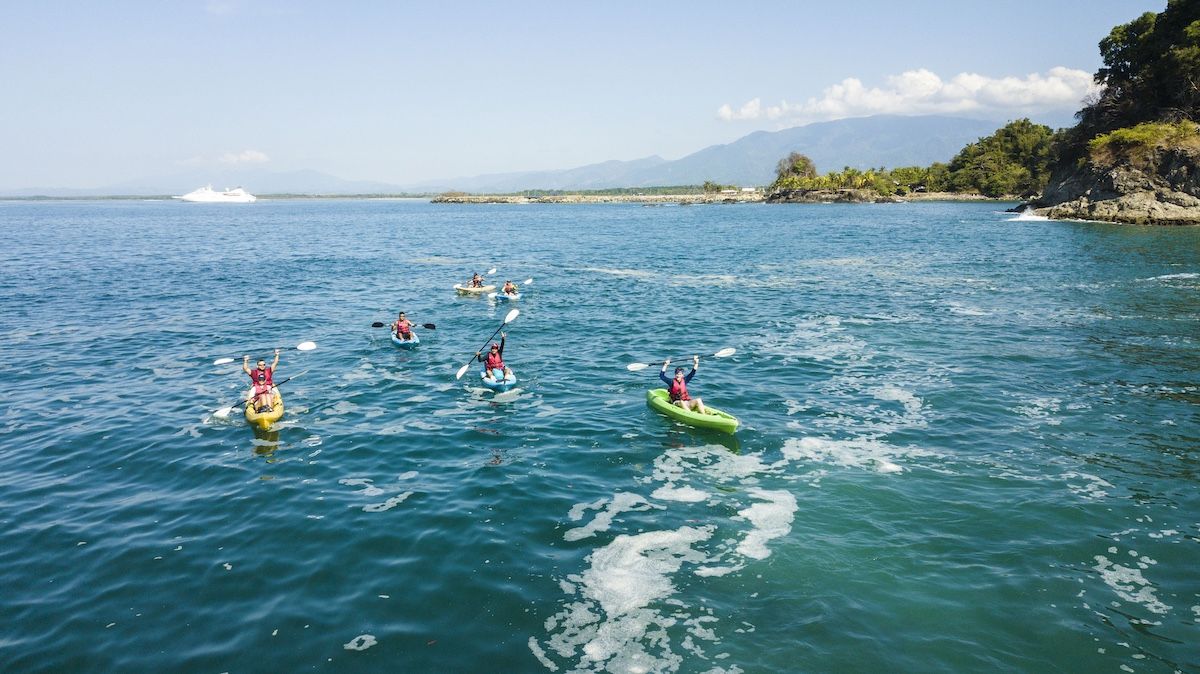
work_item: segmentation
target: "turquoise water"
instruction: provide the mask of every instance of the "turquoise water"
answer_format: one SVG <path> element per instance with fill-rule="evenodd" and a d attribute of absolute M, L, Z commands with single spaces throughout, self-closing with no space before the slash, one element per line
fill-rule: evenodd
<path fill-rule="evenodd" d="M 1200 671 L 1200 230 L 1014 220 L 993 204 L 648 207 L 624 206 L 442 206 L 410 201 L 270 201 L 237 208 L 161 202 L 0 203 L 0 378 L 0 671 L 351 672 Z M 643 399 L 658 370 L 627 372 L 625 364 L 727 348 L 736 355 L 702 360 L 692 391 L 742 420 L 736 437 L 693 431 L 649 412 Z M 518 389 L 498 396 L 454 375 L 511 308 L 453 294 L 451 285 L 494 266 L 497 280 L 533 278 L 509 331 L 506 359 L 520 378 Z M 308 340 L 320 345 L 312 352 L 285 351 L 277 378 L 305 373 L 283 388 L 289 410 L 276 431 L 256 435 L 239 416 L 213 417 L 245 388 L 239 357 Z M 391 320 L 396 309 L 436 326 L 413 352 L 397 349 L 372 322 Z"/>

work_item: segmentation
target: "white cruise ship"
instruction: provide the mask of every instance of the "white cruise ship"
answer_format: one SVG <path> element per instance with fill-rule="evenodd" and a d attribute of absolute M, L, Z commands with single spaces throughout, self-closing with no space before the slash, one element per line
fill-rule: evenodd
<path fill-rule="evenodd" d="M 240 187 L 230 189 L 220 192 L 213 190 L 211 184 L 183 195 L 172 197 L 183 201 L 209 203 L 248 203 L 255 202 L 257 198 Z"/>

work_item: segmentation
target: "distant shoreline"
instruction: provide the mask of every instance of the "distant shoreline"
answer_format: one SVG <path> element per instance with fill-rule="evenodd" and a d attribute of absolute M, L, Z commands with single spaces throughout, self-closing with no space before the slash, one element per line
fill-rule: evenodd
<path fill-rule="evenodd" d="M 468 194 L 440 195 L 432 199 L 432 203 L 465 204 L 585 204 L 620 203 L 650 205 L 676 204 L 681 205 L 765 203 L 767 194 L 761 191 L 750 193 L 738 193 L 614 195 L 570 194 L 540 196 L 534 197 L 522 195 L 490 195 Z M 961 202 L 1004 202 L 1019 201 L 1019 197 L 993 198 L 978 194 L 936 192 L 932 193 L 915 193 L 900 197 L 890 198 L 886 201 L 898 203 L 938 201 Z"/>

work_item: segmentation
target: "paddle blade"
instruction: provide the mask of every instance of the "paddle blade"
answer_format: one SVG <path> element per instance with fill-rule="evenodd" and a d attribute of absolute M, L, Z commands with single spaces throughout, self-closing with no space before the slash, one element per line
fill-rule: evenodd
<path fill-rule="evenodd" d="M 234 362 L 234 358 L 227 357 L 225 358 L 220 358 L 213 361 L 213 366 L 228 364 Z"/>
<path fill-rule="evenodd" d="M 527 286 L 533 283 L 533 279 L 529 278 L 524 281 L 522 284 Z"/>
<path fill-rule="evenodd" d="M 645 363 L 632 363 L 626 366 L 627 370 L 635 372 L 643 370 L 651 366 Z"/>
<path fill-rule="evenodd" d="M 719 351 L 714 354 L 714 357 L 722 358 L 730 356 L 736 353 L 736 348 L 729 347 Z"/>
<path fill-rule="evenodd" d="M 520 312 L 519 309 L 512 309 L 506 316 L 503 322 L 504 324 L 508 324 L 514 320 L 518 317 Z"/>
<path fill-rule="evenodd" d="M 468 363 L 459 368 L 456 374 L 456 379 L 461 379 L 470 367 L 471 363 Z"/>
<path fill-rule="evenodd" d="M 496 268 L 492 268 L 487 271 L 487 275 L 491 275 L 496 274 L 497 270 Z"/>
<path fill-rule="evenodd" d="M 227 407 L 216 410 L 213 414 L 213 416 L 220 419 L 224 419 L 228 417 L 236 408 L 232 407 Z"/>
<path fill-rule="evenodd" d="M 315 342 L 309 341 L 298 344 L 295 348 L 300 351 L 307 351 L 314 350 L 317 346 Z"/>
<path fill-rule="evenodd" d="M 371 327 L 374 328 L 379 328 L 384 327 L 385 323 L 376 321 L 372 323 Z"/>
<path fill-rule="evenodd" d="M 497 295 L 496 291 L 491 293 L 488 293 L 487 296 L 488 298 L 494 300 Z"/>
<path fill-rule="evenodd" d="M 428 329 L 432 330 L 436 329 L 436 325 L 431 323 L 425 323 L 421 325 L 426 329 Z"/>

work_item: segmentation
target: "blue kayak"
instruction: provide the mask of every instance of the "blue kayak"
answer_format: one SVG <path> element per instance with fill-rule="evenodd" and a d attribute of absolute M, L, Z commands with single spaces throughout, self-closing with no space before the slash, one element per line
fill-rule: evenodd
<path fill-rule="evenodd" d="M 497 301 L 515 301 L 521 299 L 521 293 L 508 294 L 501 292 L 488 294 L 490 297 Z"/>
<path fill-rule="evenodd" d="M 398 346 L 402 348 L 411 349 L 420 344 L 420 339 L 414 331 L 412 334 L 412 340 L 405 340 L 398 338 L 394 332 L 391 335 L 391 341 Z"/>
<path fill-rule="evenodd" d="M 502 379 L 491 378 L 487 377 L 486 371 L 482 371 L 480 375 L 482 384 L 486 387 L 494 391 L 501 392 L 506 391 L 513 387 L 517 380 L 514 374 L 510 370 L 508 374 Z"/>

